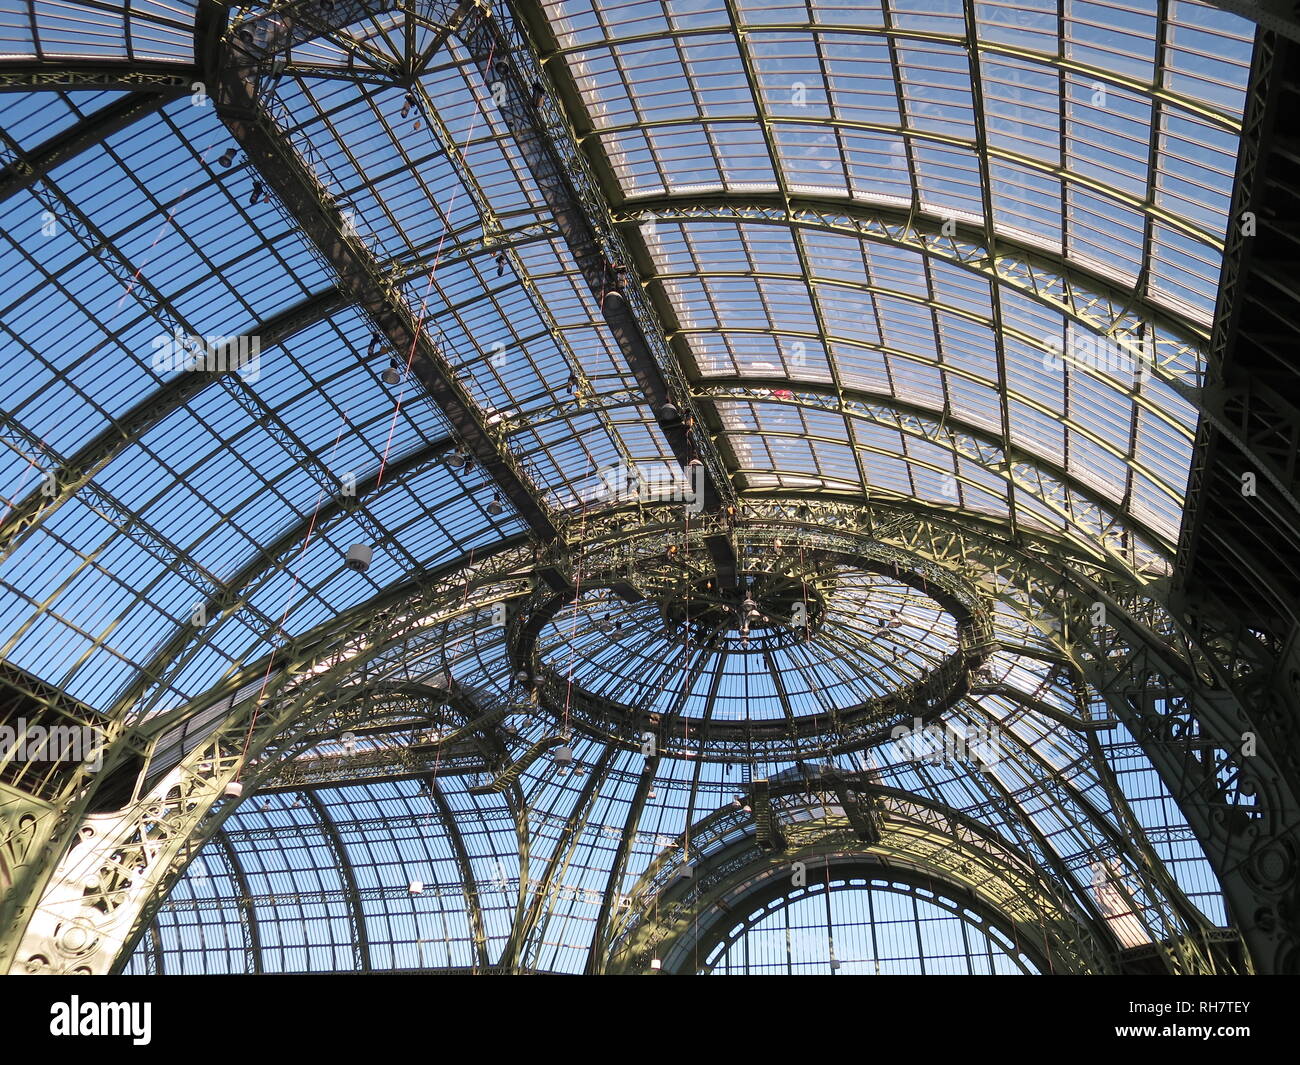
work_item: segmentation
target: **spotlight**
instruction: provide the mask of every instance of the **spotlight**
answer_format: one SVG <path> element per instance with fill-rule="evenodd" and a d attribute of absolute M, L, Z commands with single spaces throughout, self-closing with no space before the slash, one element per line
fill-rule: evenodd
<path fill-rule="evenodd" d="M 679 417 L 679 410 L 673 403 L 669 401 L 660 406 L 658 413 L 661 420 L 669 422 L 676 421 Z"/>
<path fill-rule="evenodd" d="M 265 198 L 264 185 L 259 181 L 255 179 L 252 183 L 251 197 L 248 204 L 250 207 L 256 205 Z"/>
<path fill-rule="evenodd" d="M 535 109 L 540 108 L 544 100 L 544 91 L 540 82 L 534 81 L 532 85 L 532 105 Z"/>
<path fill-rule="evenodd" d="M 409 116 L 411 111 L 417 106 L 418 102 L 416 97 L 413 91 L 408 91 L 405 95 L 404 100 L 404 104 L 401 110 L 401 118 L 405 119 Z"/>
<path fill-rule="evenodd" d="M 368 351 L 368 358 L 375 358 L 382 351 L 383 343 L 383 339 L 381 335 L 377 333 L 372 336 Z"/>
<path fill-rule="evenodd" d="M 238 150 L 236 147 L 230 147 L 219 157 L 218 161 L 223 168 L 229 168 L 233 163 Z"/>
<path fill-rule="evenodd" d="M 487 506 L 486 510 L 489 515 L 498 516 L 505 512 L 505 508 L 496 494 Z"/>
<path fill-rule="evenodd" d="M 497 278 L 503 277 L 508 260 L 507 253 L 503 250 L 496 255 L 495 260 L 497 268 Z"/>

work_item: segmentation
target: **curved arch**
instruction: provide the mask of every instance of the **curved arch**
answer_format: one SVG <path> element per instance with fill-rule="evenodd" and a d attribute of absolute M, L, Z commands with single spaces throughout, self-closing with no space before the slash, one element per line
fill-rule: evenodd
<path fill-rule="evenodd" d="M 1055 462 L 1017 447 L 1006 453 L 999 435 L 966 419 L 884 394 L 856 388 L 839 388 L 825 383 L 749 376 L 727 378 L 706 377 L 695 390 L 703 398 L 792 405 L 847 414 L 946 449 L 955 457 L 975 462 L 1016 487 L 1027 491 L 1050 509 L 1058 509 L 1051 496 L 1027 480 L 1015 478 L 1015 466 L 1025 464 L 1057 482 L 1067 493 L 1092 506 L 1111 520 L 1100 526 L 1117 525 L 1139 536 L 1164 556 L 1172 558 L 1174 543 L 1127 512 L 1111 510 L 1117 505 Z M 979 444 L 995 449 L 997 454 L 989 461 L 980 452 Z M 792 396 L 773 396 L 777 390 L 792 392 Z M 1061 510 L 1067 521 L 1076 520 L 1075 516 Z M 963 447 L 963 436 L 976 445 Z M 1133 468 L 1133 461 L 1125 456 L 1125 463 Z"/>
<path fill-rule="evenodd" d="M 942 880 L 937 887 L 933 878 L 906 867 L 892 864 L 882 859 L 874 861 L 831 855 L 819 868 L 810 866 L 808 872 L 818 877 L 808 887 L 791 889 L 788 875 L 775 869 L 767 879 L 753 885 L 749 893 L 729 903 L 727 911 L 710 911 L 690 944 L 676 943 L 661 961 L 663 973 L 684 973 L 687 960 L 710 959 L 720 945 L 734 943 L 774 910 L 781 899 L 787 907 L 818 892 L 856 889 L 881 890 L 922 898 L 998 942 L 987 930 L 995 928 L 1011 947 L 1001 943 L 1005 956 L 1024 974 L 1052 972 L 1050 957 L 1043 954 L 1033 940 L 1017 943 L 1016 930 L 999 913 L 968 888 Z M 716 959 L 701 962 L 700 973 L 711 974 L 718 964 Z M 737 912 L 752 911 L 738 926 L 727 929 Z M 846 960 L 836 955 L 830 967 L 837 968 Z M 1031 959 L 1032 969 L 1021 960 L 1024 955 Z M 754 913 L 754 907 L 763 907 L 762 912 Z M 684 957 L 688 949 L 694 958 Z M 817 874 L 825 871 L 825 881 Z M 922 972 L 926 957 L 921 956 Z M 905 885 L 906 891 L 900 891 L 898 885 Z M 858 880 L 867 881 L 859 888 Z M 838 926 L 828 926 L 833 932 Z"/>
<path fill-rule="evenodd" d="M 897 247 L 949 263 L 984 278 L 994 285 L 1005 285 L 1101 336 L 1114 339 L 1130 336 L 1144 322 L 1170 334 L 1168 339 L 1156 338 L 1154 368 L 1186 401 L 1194 403 L 1207 356 L 1208 334 L 1204 327 L 1182 320 L 1176 314 L 1142 300 L 1101 277 L 1070 264 L 1064 266 L 1045 252 L 998 239 L 995 251 L 990 251 L 983 231 L 952 218 L 932 218 L 891 207 L 795 196 L 788 208 L 761 193 L 730 196 L 676 196 L 629 200 L 615 216 L 625 222 L 639 222 L 646 218 L 740 222 L 824 231 Z"/>
<path fill-rule="evenodd" d="M 689 845 L 666 852 L 643 875 L 632 895 L 637 902 L 611 942 L 605 965 L 612 972 L 646 971 L 652 958 L 667 960 L 689 940 L 695 921 L 724 920 L 758 885 L 779 880 L 790 886 L 790 869 L 810 871 L 827 861 L 858 860 L 869 854 L 947 883 L 962 885 L 1028 940 L 1027 929 L 1054 943 L 1056 958 L 1070 961 L 1070 971 L 1112 972 L 1115 962 L 1103 944 L 1110 938 L 1073 905 L 1073 893 L 979 822 L 942 803 L 845 777 L 841 785 L 871 807 L 879 824 L 877 839 L 864 843 L 849 826 L 849 813 L 819 780 L 771 781 L 770 798 L 756 794 L 751 803 L 773 802 L 773 812 L 790 835 L 788 849 L 769 850 L 756 835 L 758 816 L 724 808 L 691 826 Z M 680 874 L 687 852 L 692 855 L 690 875 Z"/>

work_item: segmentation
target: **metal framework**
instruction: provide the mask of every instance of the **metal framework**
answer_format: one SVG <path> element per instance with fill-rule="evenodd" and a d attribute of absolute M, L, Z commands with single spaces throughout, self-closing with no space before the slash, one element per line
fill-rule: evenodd
<path fill-rule="evenodd" d="M 785 906 L 825 906 L 828 966 L 838 968 L 835 891 L 910 893 L 923 877 L 961 923 L 962 958 L 1041 972 L 1291 972 L 1299 967 L 1300 734 L 1285 605 L 1258 617 L 1228 589 L 1170 590 L 1235 542 L 1256 584 L 1294 548 L 1294 411 L 1278 381 L 1233 366 L 1241 309 L 1277 278 L 1281 237 L 1252 254 L 1241 212 L 1276 208 L 1278 177 L 1261 178 L 1290 53 L 1243 21 L 1162 2 L 1096 49 L 1074 15 L 971 2 L 918 28 L 896 4 L 834 22 L 814 3 L 805 24 L 718 0 L 684 23 L 669 12 L 626 20 L 622 5 L 418 0 L 287 0 L 238 7 L 204 0 L 193 25 L 165 11 L 92 9 L 122 50 L 95 62 L 36 18 L 0 74 L 16 120 L 0 122 L 0 228 L 15 281 L 0 304 L 0 335 L 21 354 L 0 421 L 1 726 L 92 729 L 102 762 L 44 767 L 0 748 L 0 966 L 9 971 L 711 971 Z M 1268 483 L 1266 545 L 1207 503 L 1243 463 Z M 159 365 L 157 339 L 213 337 L 264 360 L 203 373 Z M 997 734 L 998 755 L 917 757 L 898 736 Z M 257 851 L 309 853 L 284 892 Z M 1220 4 L 1294 37 L 1293 14 Z M 95 183 L 126 188 L 119 206 L 93 194 Z"/>

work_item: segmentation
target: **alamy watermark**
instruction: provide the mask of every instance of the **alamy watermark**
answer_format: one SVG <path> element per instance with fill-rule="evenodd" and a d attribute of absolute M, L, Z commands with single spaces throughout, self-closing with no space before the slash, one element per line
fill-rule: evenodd
<path fill-rule="evenodd" d="M 29 725 L 26 719 L 20 717 L 0 725 L 0 762 L 47 762 L 62 761 L 84 764 L 89 771 L 96 772 L 103 766 L 104 738 L 93 726 L 65 725 L 44 726 L 39 724 Z"/>
<path fill-rule="evenodd" d="M 170 335 L 164 334 L 153 338 L 151 364 L 153 369 L 160 373 L 173 372 L 210 372 L 217 373 L 238 372 L 245 382 L 254 383 L 260 378 L 260 337 L 245 335 L 230 337 L 215 335 L 202 336 L 186 334 L 178 325 Z"/>
<path fill-rule="evenodd" d="M 1001 730 L 995 723 L 969 724 L 963 729 L 953 723 L 924 725 L 920 718 L 913 717 L 911 725 L 901 724 L 891 730 L 890 737 L 898 754 L 898 761 L 936 764 L 960 762 L 973 764 L 978 769 L 988 771 L 1003 758 Z"/>
<path fill-rule="evenodd" d="M 1083 369 L 1089 369 L 1117 377 L 1141 377 L 1156 368 L 1154 345 L 1151 336 L 1127 338 L 1122 340 L 1109 339 L 1069 324 L 1064 342 L 1057 336 L 1044 338 L 1047 349 L 1042 358 L 1042 368 L 1052 372 L 1060 372 L 1065 365 Z"/>
<path fill-rule="evenodd" d="M 684 503 L 690 513 L 700 513 L 704 502 L 704 470 L 702 465 L 694 465 L 681 468 L 669 463 L 624 463 L 600 470 L 601 486 L 597 493 L 602 500 L 613 502 L 669 503 L 674 502 Z"/>

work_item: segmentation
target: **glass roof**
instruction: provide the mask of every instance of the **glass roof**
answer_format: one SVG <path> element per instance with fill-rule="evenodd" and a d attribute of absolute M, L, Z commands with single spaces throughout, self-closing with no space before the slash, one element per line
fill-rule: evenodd
<path fill-rule="evenodd" d="M 910 506 L 1047 537 L 1144 583 L 1168 574 L 1180 527 L 1254 38 L 1253 23 L 1191 0 L 757 3 L 744 0 L 560 0 L 523 13 L 503 0 L 493 10 L 536 50 L 515 60 L 544 83 L 546 119 L 600 233 L 616 234 L 647 311 L 742 505 L 774 499 Z M 192 4 L 0 1 L 0 63 L 7 72 L 78 67 L 84 80 L 4 84 L 0 162 L 39 158 L 59 137 L 92 132 L 35 178 L 0 187 L 0 341 L 10 354 L 0 394 L 0 656 L 104 713 L 136 720 L 186 703 L 420 575 L 453 573 L 522 545 L 529 529 L 482 462 L 447 463 L 461 436 L 233 139 L 197 78 Z M 603 490 L 613 470 L 677 469 L 674 446 L 468 43 L 387 9 L 297 48 L 266 84 L 267 111 L 407 304 L 534 495 L 575 540 L 623 501 Z M 246 800 L 166 902 L 132 966 L 176 971 L 463 967 L 497 963 L 521 892 L 543 914 L 519 961 L 542 972 L 583 968 L 604 906 L 628 897 L 651 862 L 692 824 L 789 760 L 735 764 L 680 756 L 660 760 L 646 801 L 640 755 L 577 733 L 571 772 L 542 757 L 521 770 L 519 797 L 470 793 L 493 775 L 454 772 L 276 790 Z M 1086 908 L 1098 860 L 1141 873 L 1140 834 L 1173 879 L 1134 887 L 1134 911 L 1155 935 L 1176 885 L 1215 925 L 1227 922 L 1210 867 L 1160 779 L 1122 727 L 1063 729 L 1079 698 L 1042 632 L 1002 606 L 994 618 L 1003 645 L 947 715 L 954 724 L 997 722 L 1012 753 L 993 771 L 917 763 L 887 744 L 832 760 L 976 817 L 1059 875 Z M 655 603 L 594 587 L 554 613 L 537 635 L 538 660 L 587 693 L 699 723 L 815 718 L 913 683 L 961 646 L 951 614 L 909 584 L 849 566 L 830 573 L 816 640 L 775 642 L 715 623 L 688 655 Z M 509 701 L 517 696 L 507 630 L 468 606 L 455 632 L 444 618 L 410 635 L 442 650 L 404 663 L 416 682 L 449 669 L 456 683 Z M 255 368 L 196 376 L 158 361 L 179 337 L 257 338 Z M 555 731 L 545 715 L 525 715 L 503 748 L 510 761 Z M 154 95 L 138 79 L 171 71 L 182 88 Z M 364 573 L 343 565 L 352 544 L 374 547 Z M 382 69 L 420 57 L 407 83 Z M 338 751 L 324 735 L 302 758 Z M 706 613 L 674 621 L 708 631 Z M 196 608 L 228 604 L 196 626 Z"/>

